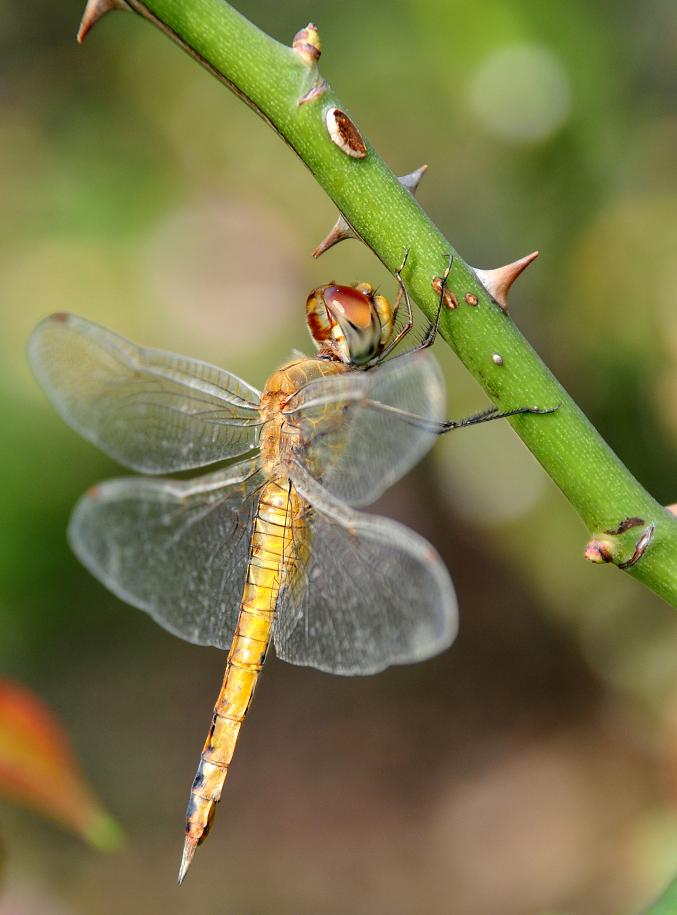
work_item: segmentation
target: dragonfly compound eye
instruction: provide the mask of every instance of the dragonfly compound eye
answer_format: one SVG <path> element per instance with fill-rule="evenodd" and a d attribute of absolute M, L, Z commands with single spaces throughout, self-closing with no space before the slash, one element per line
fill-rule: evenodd
<path fill-rule="evenodd" d="M 323 293 L 323 300 L 332 325 L 332 336 L 336 346 L 338 356 L 345 362 L 359 365 L 370 361 L 377 354 L 381 338 L 381 325 L 372 297 L 362 290 L 353 287 L 332 284 L 325 287 Z"/>

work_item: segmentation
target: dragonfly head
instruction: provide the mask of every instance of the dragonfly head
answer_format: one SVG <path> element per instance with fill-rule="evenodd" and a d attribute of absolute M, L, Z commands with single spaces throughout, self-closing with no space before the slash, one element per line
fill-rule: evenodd
<path fill-rule="evenodd" d="M 308 327 L 315 344 L 322 353 L 347 364 L 364 365 L 368 363 L 381 352 L 393 333 L 393 309 L 386 297 L 376 294 L 371 284 L 363 283 L 352 286 L 339 285 L 331 283 L 318 287 L 309 295 L 306 306 Z"/>

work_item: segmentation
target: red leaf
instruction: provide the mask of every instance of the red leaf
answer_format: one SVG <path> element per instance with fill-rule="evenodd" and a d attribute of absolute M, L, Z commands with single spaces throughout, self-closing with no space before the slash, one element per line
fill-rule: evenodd
<path fill-rule="evenodd" d="M 65 732 L 44 704 L 30 691 L 9 681 L 0 679 L 0 795 L 18 804 L 29 807 L 69 828 L 94 845 L 106 851 L 120 845 L 122 835 L 119 827 L 104 810 L 86 784 Z"/>

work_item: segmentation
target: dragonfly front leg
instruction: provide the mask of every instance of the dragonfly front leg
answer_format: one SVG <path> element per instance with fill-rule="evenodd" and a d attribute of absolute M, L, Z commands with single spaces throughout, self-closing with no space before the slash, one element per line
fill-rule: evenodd
<path fill-rule="evenodd" d="M 402 262 L 395 274 L 399 287 L 398 295 L 393 307 L 392 320 L 394 325 L 403 297 L 407 310 L 407 317 L 404 326 L 376 357 L 372 364 L 377 365 L 383 361 L 407 335 L 413 327 L 413 312 L 409 296 L 401 275 L 406 265 L 409 255 L 410 250 L 407 246 L 405 250 Z"/>
<path fill-rule="evenodd" d="M 439 280 L 439 293 L 438 304 L 435 319 L 430 325 L 425 337 L 418 345 L 408 352 L 413 353 L 430 347 L 435 341 L 438 332 L 443 305 L 446 300 L 447 284 L 448 279 L 453 263 L 454 255 L 450 253 L 448 264 L 443 275 Z"/>
<path fill-rule="evenodd" d="M 377 365 L 383 362 L 386 358 L 413 328 L 413 313 L 411 301 L 401 275 L 408 259 L 409 249 L 407 248 L 401 265 L 395 274 L 400 288 L 393 312 L 394 321 L 403 297 L 407 310 L 407 318 L 403 327 L 389 344 L 379 354 L 373 365 Z M 440 279 L 439 297 L 435 319 L 430 324 L 423 340 L 415 346 L 397 356 L 409 355 L 432 346 L 438 333 L 441 315 L 446 296 L 446 286 L 455 255 L 451 254 L 447 266 L 443 275 Z"/>

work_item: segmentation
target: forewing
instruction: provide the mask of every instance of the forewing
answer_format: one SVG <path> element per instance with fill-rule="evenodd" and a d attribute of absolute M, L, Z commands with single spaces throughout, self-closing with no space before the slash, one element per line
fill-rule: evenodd
<path fill-rule="evenodd" d="M 437 438 L 436 424 L 445 417 L 446 403 L 444 384 L 437 363 L 426 353 L 393 359 L 376 368 L 325 377 L 311 382 L 294 395 L 285 406 L 286 421 L 300 432 L 292 454 L 328 492 L 350 505 L 359 506 L 371 503 L 421 459 Z"/>
<path fill-rule="evenodd" d="M 159 350 L 141 348 L 109 330 L 77 316 L 61 314 L 46 318 L 36 327 L 29 341 L 29 358 L 36 376 L 62 417 L 81 434 L 119 462 L 135 470 L 148 473 L 169 473 L 201 466 L 248 452 L 258 444 L 260 421 L 258 410 L 259 392 L 235 376 L 206 363 Z"/>
<path fill-rule="evenodd" d="M 457 605 L 452 583 L 444 564 L 432 546 L 420 536 L 393 520 L 355 512 L 331 497 L 301 469 L 294 471 L 293 484 L 307 504 L 306 518 L 297 519 L 294 529 L 294 549 L 278 600 L 274 637 L 277 655 L 292 663 L 312 666 L 327 672 L 346 675 L 373 674 L 391 665 L 418 662 L 439 653 L 451 645 L 457 630 Z"/>
<path fill-rule="evenodd" d="M 160 625 L 187 641 L 224 648 L 230 645 L 237 619 L 248 558 L 251 523 L 261 478 L 254 461 L 247 462 L 188 481 L 134 477 L 110 480 L 93 488 L 77 504 L 69 525 L 69 539 L 74 552 L 91 573 L 121 599 L 148 612 Z"/>

